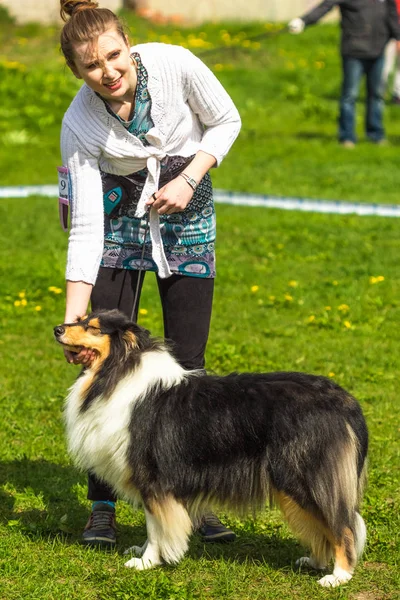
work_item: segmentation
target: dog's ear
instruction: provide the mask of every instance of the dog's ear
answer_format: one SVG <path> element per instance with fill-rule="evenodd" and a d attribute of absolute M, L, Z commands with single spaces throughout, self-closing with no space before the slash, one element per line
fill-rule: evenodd
<path fill-rule="evenodd" d="M 135 335 L 131 329 L 127 329 L 123 334 L 123 339 L 129 349 L 133 349 L 138 348 L 138 343 L 137 339 Z"/>
<path fill-rule="evenodd" d="M 130 347 L 140 349 L 138 350 L 143 350 L 149 347 L 151 335 L 150 331 L 140 326 L 136 323 L 130 322 L 125 331 L 123 336 L 125 341 Z"/>

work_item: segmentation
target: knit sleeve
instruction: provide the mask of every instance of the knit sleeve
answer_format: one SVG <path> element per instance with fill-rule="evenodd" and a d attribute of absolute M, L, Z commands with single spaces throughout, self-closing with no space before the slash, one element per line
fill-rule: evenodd
<path fill-rule="evenodd" d="M 71 215 L 71 225 L 68 246 L 66 272 L 66 279 L 72 281 L 82 281 L 93 285 L 96 279 L 102 255 L 104 240 L 104 224 L 102 190 L 102 185 L 98 162 L 98 158 L 85 149 L 74 133 L 64 123 L 61 135 L 61 151 L 63 163 L 68 169 L 71 195 L 70 199 Z"/>
<path fill-rule="evenodd" d="M 237 137 L 241 127 L 241 121 L 239 113 L 230 97 L 222 85 L 212 72 L 202 61 L 187 50 L 182 49 L 182 67 L 184 71 L 183 75 L 188 91 L 188 103 L 193 112 L 197 115 L 204 128 L 204 132 L 199 149 L 215 157 L 218 165 L 226 155 Z"/>

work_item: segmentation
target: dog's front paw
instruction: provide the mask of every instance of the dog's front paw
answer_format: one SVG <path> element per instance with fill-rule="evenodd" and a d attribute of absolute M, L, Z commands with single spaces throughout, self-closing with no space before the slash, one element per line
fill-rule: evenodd
<path fill-rule="evenodd" d="M 128 568 L 133 568 L 137 570 L 144 570 L 152 568 L 157 566 L 161 564 L 161 562 L 159 561 L 152 562 L 152 561 L 148 559 L 146 560 L 143 558 L 136 558 L 134 557 L 127 561 L 124 566 Z"/>
<path fill-rule="evenodd" d="M 146 547 L 146 543 L 144 546 L 137 546 L 135 545 L 128 548 L 124 551 L 124 555 L 132 555 L 135 557 L 142 557 L 144 553 Z"/>
<path fill-rule="evenodd" d="M 325 565 L 322 565 L 316 561 L 313 557 L 301 557 L 300 559 L 296 560 L 295 566 L 298 568 L 306 568 L 316 570 L 321 570 L 325 569 Z"/>

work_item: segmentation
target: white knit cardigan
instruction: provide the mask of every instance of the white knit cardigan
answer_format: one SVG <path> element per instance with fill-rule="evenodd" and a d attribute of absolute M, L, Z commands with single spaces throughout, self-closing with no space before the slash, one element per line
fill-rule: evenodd
<path fill-rule="evenodd" d="M 61 151 L 63 164 L 69 171 L 71 219 L 66 272 L 66 278 L 72 281 L 95 282 L 102 256 L 104 240 L 104 219 L 102 186 L 100 170 L 113 174 L 127 175 L 147 167 L 148 175 L 135 216 L 143 216 L 145 209 L 145 202 L 158 188 L 161 160 L 168 155 L 190 156 L 201 150 L 215 157 L 218 164 L 222 161 L 239 133 L 241 123 L 238 112 L 229 96 L 212 72 L 196 57 L 189 51 L 181 47 L 157 43 L 149 43 L 135 46 L 131 50 L 139 53 L 148 74 L 148 90 L 152 101 L 151 114 L 154 126 L 145 136 L 150 145 L 146 146 L 107 111 L 103 101 L 84 83 L 64 116 L 61 135 Z M 158 274 L 162 277 L 168 277 L 170 272 L 163 250 L 157 211 L 153 209 L 150 214 L 150 232 L 153 248 L 153 257 L 158 267 Z"/>

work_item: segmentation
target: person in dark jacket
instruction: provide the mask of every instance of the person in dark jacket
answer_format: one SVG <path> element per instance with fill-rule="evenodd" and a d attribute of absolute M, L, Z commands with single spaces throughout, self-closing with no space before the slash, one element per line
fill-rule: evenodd
<path fill-rule="evenodd" d="M 301 17 L 293 19 L 289 24 L 289 32 L 296 34 L 301 33 L 307 25 L 315 24 L 335 6 L 339 7 L 341 15 L 341 47 L 343 78 L 340 102 L 339 129 L 338 135 L 340 143 L 345 147 L 353 148 L 356 142 L 355 125 L 355 106 L 361 78 L 365 73 L 367 84 L 366 109 L 366 136 L 374 143 L 381 144 L 385 142 L 385 134 L 383 124 L 383 102 L 381 82 L 384 63 L 384 50 L 389 40 L 393 38 L 397 40 L 400 49 L 400 25 L 395 0 L 325 0 Z"/>

